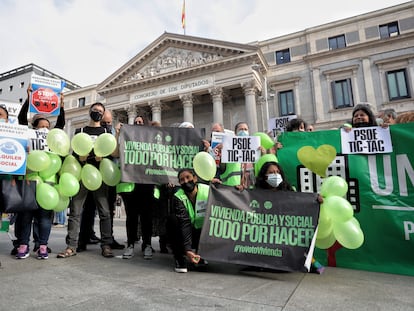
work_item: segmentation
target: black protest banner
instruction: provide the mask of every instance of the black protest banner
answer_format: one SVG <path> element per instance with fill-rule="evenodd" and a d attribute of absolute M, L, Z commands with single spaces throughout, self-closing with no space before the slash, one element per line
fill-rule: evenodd
<path fill-rule="evenodd" d="M 215 261 L 291 271 L 307 271 L 304 267 L 305 261 L 305 254 L 308 254 L 318 221 L 319 207 L 315 194 L 257 189 L 240 192 L 230 187 L 217 187 L 211 186 L 209 195 L 207 211 L 201 235 L 199 253 L 204 258 Z"/>
<path fill-rule="evenodd" d="M 122 179 L 123 182 L 132 182 L 148 184 L 161 184 L 172 183 L 177 184 L 177 173 L 182 168 L 193 168 L 193 157 L 200 151 L 205 130 L 201 129 L 162 127 L 155 127 L 124 125 L 121 128 L 119 144 Z"/>

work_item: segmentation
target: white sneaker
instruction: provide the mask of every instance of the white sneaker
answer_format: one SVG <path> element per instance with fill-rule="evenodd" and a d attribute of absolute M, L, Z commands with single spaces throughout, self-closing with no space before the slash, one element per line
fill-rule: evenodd
<path fill-rule="evenodd" d="M 122 258 L 125 259 L 129 259 L 133 257 L 134 255 L 134 247 L 133 245 L 129 245 L 123 254 Z"/>
<path fill-rule="evenodd" d="M 144 250 L 144 259 L 152 259 L 152 249 L 151 245 L 146 245 L 145 249 Z"/>

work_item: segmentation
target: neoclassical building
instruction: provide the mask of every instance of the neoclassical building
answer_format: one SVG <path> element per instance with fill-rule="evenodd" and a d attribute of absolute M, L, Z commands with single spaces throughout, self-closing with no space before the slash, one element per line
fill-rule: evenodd
<path fill-rule="evenodd" d="M 113 112 L 116 121 L 132 123 L 136 115 L 142 115 L 151 120 L 160 121 L 163 126 L 173 126 L 184 121 L 192 122 L 196 127 L 210 128 L 212 122 L 220 122 L 228 129 L 232 130 L 238 121 L 248 121 L 251 133 L 266 130 L 268 119 L 295 114 L 315 125 L 318 130 L 336 127 L 351 117 L 353 107 L 358 103 L 369 102 L 375 110 L 393 108 L 398 112 L 414 110 L 414 1 L 403 4 L 318 26 L 294 33 L 266 40 L 243 44 L 170 33 L 164 33 L 124 65 L 98 84 L 65 93 L 65 102 L 67 114 L 67 130 L 70 134 L 77 127 L 84 126 L 88 119 L 88 106 L 96 101 L 104 102 Z"/>

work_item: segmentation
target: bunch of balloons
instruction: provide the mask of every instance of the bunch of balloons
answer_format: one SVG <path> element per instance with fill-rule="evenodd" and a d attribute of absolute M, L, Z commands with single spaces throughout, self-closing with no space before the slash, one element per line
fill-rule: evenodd
<path fill-rule="evenodd" d="M 121 178 L 121 173 L 119 168 L 114 162 L 107 158 L 103 158 L 98 169 L 91 164 L 87 164 L 82 167 L 78 161 L 73 155 L 69 154 L 70 146 L 79 156 L 87 156 L 93 149 L 96 156 L 101 157 L 105 157 L 113 153 L 117 145 L 115 137 L 112 134 L 106 133 L 99 136 L 94 143 L 89 135 L 82 133 L 75 134 L 71 142 L 68 136 L 62 129 L 52 129 L 48 134 L 46 138 L 50 151 L 32 150 L 27 157 L 27 167 L 33 172 L 28 175 L 28 180 L 37 180 L 36 197 L 39 206 L 47 210 L 62 211 L 68 207 L 70 199 L 78 193 L 80 188 L 80 181 L 89 190 L 93 191 L 98 189 L 103 182 L 110 186 L 114 186 L 120 182 Z"/>
<path fill-rule="evenodd" d="M 344 247 L 350 249 L 355 249 L 360 247 L 364 241 L 364 235 L 358 221 L 354 216 L 352 205 L 344 198 L 348 190 L 348 186 L 345 180 L 338 176 L 330 176 L 323 181 L 321 188 L 321 194 L 323 198 L 323 202 L 320 207 L 320 211 L 317 235 L 316 236 L 316 247 L 323 249 L 326 249 L 332 246 L 336 240 Z"/>

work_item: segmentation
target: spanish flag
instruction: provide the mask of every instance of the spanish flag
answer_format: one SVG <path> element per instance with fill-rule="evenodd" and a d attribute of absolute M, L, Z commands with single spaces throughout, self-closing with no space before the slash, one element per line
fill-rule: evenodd
<path fill-rule="evenodd" d="M 185 25 L 186 27 L 185 22 L 185 0 L 183 0 L 182 13 L 181 21 L 182 23 L 182 27 L 184 30 L 184 34 L 185 32 Z"/>

